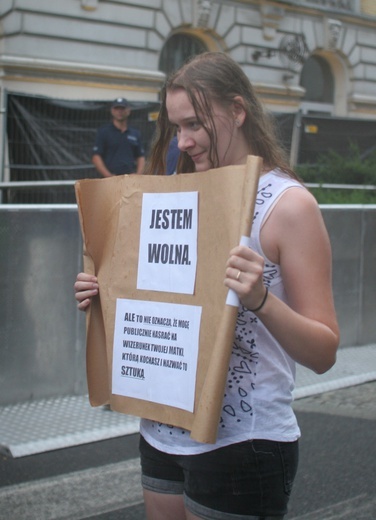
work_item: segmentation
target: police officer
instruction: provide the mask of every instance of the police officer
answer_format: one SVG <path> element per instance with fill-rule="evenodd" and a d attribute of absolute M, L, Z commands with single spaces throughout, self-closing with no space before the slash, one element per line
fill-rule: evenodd
<path fill-rule="evenodd" d="M 128 120 L 131 110 L 129 103 L 125 98 L 120 97 L 115 99 L 111 106 L 111 110 L 112 122 L 103 126 L 98 129 L 94 146 L 93 151 L 92 161 L 99 174 L 106 178 L 114 175 L 131 174 L 131 173 L 142 174 L 145 163 L 145 155 L 141 140 L 141 135 L 138 130 L 128 125 Z"/>

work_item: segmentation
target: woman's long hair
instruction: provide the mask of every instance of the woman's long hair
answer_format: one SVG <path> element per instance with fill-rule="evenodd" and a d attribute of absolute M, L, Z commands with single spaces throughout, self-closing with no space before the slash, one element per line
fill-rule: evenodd
<path fill-rule="evenodd" d="M 166 169 L 166 157 L 169 144 L 175 132 L 175 128 L 169 121 L 166 106 L 166 97 L 168 92 L 180 89 L 184 89 L 194 108 L 198 120 L 205 121 L 204 128 L 209 135 L 211 144 L 210 157 L 213 169 L 219 167 L 217 148 L 217 139 L 212 111 L 212 103 L 215 102 L 225 108 L 233 106 L 236 97 L 240 97 L 243 101 L 242 105 L 246 113 L 245 120 L 241 128 L 249 145 L 249 154 L 256 155 L 262 157 L 266 168 L 272 169 L 277 167 L 293 178 L 297 178 L 296 174 L 290 169 L 287 156 L 276 135 L 275 126 L 271 118 L 264 110 L 248 78 L 239 65 L 226 54 L 219 52 L 207 52 L 196 56 L 190 60 L 168 78 L 161 92 L 161 106 L 151 153 L 145 170 L 145 174 L 164 174 Z M 195 171 L 194 164 L 187 153 L 180 153 L 177 170 L 178 173 L 189 173 Z"/>

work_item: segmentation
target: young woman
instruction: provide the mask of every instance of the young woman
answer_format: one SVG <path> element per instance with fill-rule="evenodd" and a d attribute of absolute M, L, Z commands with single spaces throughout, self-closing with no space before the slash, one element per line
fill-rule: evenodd
<path fill-rule="evenodd" d="M 177 135 L 180 156 L 177 171 L 181 173 L 205 171 L 212 168 L 245 163 L 248 154 L 262 156 L 264 165 L 259 185 L 251 238 L 251 247 L 237 246 L 230 252 L 223 283 L 238 294 L 240 302 L 237 324 L 216 445 L 202 444 L 190 439 L 188 431 L 142 419 L 140 445 L 143 489 L 148 520 L 180 520 L 207 519 L 230 520 L 283 519 L 297 468 L 299 428 L 291 406 L 296 361 L 320 374 L 326 371 L 335 363 L 339 335 L 331 287 L 331 248 L 317 203 L 291 170 L 251 84 L 241 68 L 225 53 L 204 53 L 194 58 L 168 79 L 163 90 L 156 137 L 146 173 L 164 172 L 167 149 L 173 134 Z M 74 286 L 79 309 L 85 310 L 99 290 L 96 278 L 80 273 Z"/>

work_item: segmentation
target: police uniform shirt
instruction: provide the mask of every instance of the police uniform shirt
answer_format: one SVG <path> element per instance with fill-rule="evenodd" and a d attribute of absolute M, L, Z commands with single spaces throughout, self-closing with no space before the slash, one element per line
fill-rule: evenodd
<path fill-rule="evenodd" d="M 135 173 L 137 168 L 135 162 L 137 158 L 144 156 L 144 150 L 141 141 L 141 134 L 137 129 L 130 127 L 123 132 L 110 123 L 98 129 L 95 142 L 92 153 L 100 155 L 109 171 L 113 174 L 117 175 Z"/>

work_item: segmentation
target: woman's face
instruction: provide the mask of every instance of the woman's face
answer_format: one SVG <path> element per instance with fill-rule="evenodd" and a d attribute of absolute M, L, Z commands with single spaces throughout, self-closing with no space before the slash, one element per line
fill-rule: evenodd
<path fill-rule="evenodd" d="M 184 89 L 169 91 L 166 98 L 166 106 L 170 122 L 176 126 L 179 149 L 189 155 L 194 162 L 196 171 L 206 171 L 214 167 L 210 159 L 210 137 L 204 127 L 204 125 L 208 127 L 214 124 L 217 137 L 217 150 L 219 161 L 219 167 L 235 164 L 244 164 L 248 151 L 244 150 L 245 145 L 242 131 L 235 124 L 236 116 L 232 114 L 230 110 L 226 110 L 217 103 L 212 103 L 212 110 L 213 124 L 209 121 L 205 120 L 205 116 L 202 116 L 202 120 L 198 119 L 193 106 L 188 97 Z"/>

